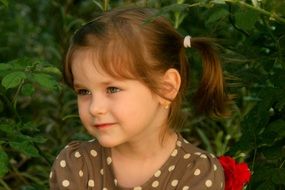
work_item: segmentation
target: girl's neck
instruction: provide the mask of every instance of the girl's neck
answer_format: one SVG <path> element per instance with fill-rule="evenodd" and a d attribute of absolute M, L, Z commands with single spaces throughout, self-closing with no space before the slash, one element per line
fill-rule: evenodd
<path fill-rule="evenodd" d="M 154 156 L 161 154 L 161 152 L 171 152 L 175 147 L 176 142 L 178 137 L 176 133 L 171 130 L 169 130 L 165 132 L 163 137 L 161 137 L 161 133 L 154 134 L 150 136 L 146 139 L 142 139 L 137 141 L 128 142 L 123 144 L 116 147 L 111 148 L 112 157 L 115 157 L 120 159 L 137 160 L 144 160 L 153 159 Z"/>
<path fill-rule="evenodd" d="M 113 162 L 112 163 L 114 174 L 118 182 L 119 186 L 126 188 L 130 188 L 136 186 L 141 185 L 147 182 L 154 174 L 158 169 L 162 167 L 164 163 L 166 163 L 170 156 L 172 152 L 175 148 L 177 139 L 178 138 L 176 133 L 172 131 L 165 134 L 163 141 L 163 143 L 159 137 L 159 133 L 157 136 L 153 135 L 149 136 L 144 140 L 125 144 L 121 146 L 115 147 L 111 149 Z"/>

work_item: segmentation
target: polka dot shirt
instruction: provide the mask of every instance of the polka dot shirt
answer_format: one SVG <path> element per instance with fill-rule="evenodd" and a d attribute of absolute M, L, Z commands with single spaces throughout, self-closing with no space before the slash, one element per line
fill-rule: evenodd
<path fill-rule="evenodd" d="M 167 161 L 154 173 L 152 177 L 143 184 L 132 188 L 124 188 L 120 187 L 116 178 L 114 175 L 112 166 L 111 149 L 102 147 L 95 139 L 88 142 L 84 142 L 74 141 L 69 144 L 60 152 L 53 165 L 50 175 L 50 189 L 55 190 L 108 190 L 193 190 L 224 190 L 224 173 L 222 168 L 215 156 L 199 149 L 188 142 L 179 134 L 175 149 L 172 152 Z"/>

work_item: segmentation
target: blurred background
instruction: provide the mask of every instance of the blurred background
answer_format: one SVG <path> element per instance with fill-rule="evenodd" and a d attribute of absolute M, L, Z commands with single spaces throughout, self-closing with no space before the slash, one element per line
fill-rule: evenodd
<path fill-rule="evenodd" d="M 151 7 L 159 9 L 161 15 L 167 17 L 182 35 L 205 36 L 216 38 L 219 44 L 224 70 L 227 80 L 227 91 L 235 96 L 235 102 L 232 106 L 232 115 L 226 118 L 212 118 L 194 115 L 190 99 L 199 82 L 201 69 L 201 61 L 195 50 L 187 49 L 191 70 L 191 88 L 189 92 L 189 100 L 185 102 L 183 109 L 188 117 L 186 126 L 182 131 L 183 136 L 194 144 L 219 156 L 224 155 L 230 155 L 240 162 L 244 161 L 248 163 L 252 173 L 252 180 L 245 189 L 258 190 L 285 190 L 285 182 L 285 51 L 285 2 L 281 0 L 139 0 L 29 0 L 22 1 L 11 0 L 0 0 L 0 184 L 0 190 L 43 190 L 48 189 L 48 178 L 52 162 L 60 150 L 69 142 L 73 140 L 87 140 L 91 138 L 84 130 L 79 120 L 77 113 L 75 94 L 63 82 L 61 70 L 63 58 L 71 36 L 81 25 L 94 18 L 102 12 L 118 7 L 129 6 Z"/>

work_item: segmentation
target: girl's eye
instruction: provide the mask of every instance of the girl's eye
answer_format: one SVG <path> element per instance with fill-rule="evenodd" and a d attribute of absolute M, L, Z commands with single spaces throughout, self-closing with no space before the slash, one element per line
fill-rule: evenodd
<path fill-rule="evenodd" d="M 89 90 L 83 89 L 79 89 L 75 92 L 77 92 L 77 95 L 91 95 L 91 92 Z"/>
<path fill-rule="evenodd" d="M 119 88 L 115 87 L 108 87 L 106 91 L 107 91 L 108 94 L 116 93 L 121 91 Z"/>

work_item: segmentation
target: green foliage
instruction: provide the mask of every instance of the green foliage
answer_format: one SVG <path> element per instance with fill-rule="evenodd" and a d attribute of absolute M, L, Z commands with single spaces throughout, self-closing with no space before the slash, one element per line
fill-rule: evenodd
<path fill-rule="evenodd" d="M 48 1 L 41 1 L 29 0 L 22 2 L 11 0 L 0 0 L 0 14 L 1 18 L 0 25 L 1 32 L 0 41 L 0 109 L 0 189 L 48 189 L 48 180 L 49 170 L 56 155 L 66 143 L 74 139 L 86 139 L 90 138 L 83 129 L 77 115 L 76 102 L 73 92 L 62 83 L 61 65 L 64 53 L 71 35 L 82 23 L 93 18 L 103 11 L 128 4 L 159 8 L 162 15 L 167 16 L 182 35 L 216 37 L 221 45 L 221 53 L 223 58 L 225 73 L 228 79 L 228 91 L 236 96 L 235 102 L 232 106 L 232 115 L 224 119 L 210 119 L 203 116 L 197 117 L 192 115 L 191 108 L 187 104 L 184 108 L 189 117 L 186 128 L 182 131 L 184 136 L 194 143 L 203 148 L 218 155 L 230 154 L 240 161 L 245 161 L 249 164 L 253 174 L 251 182 L 246 189 L 259 190 L 264 189 L 280 190 L 285 188 L 285 151 L 284 147 L 285 141 L 285 28 L 284 12 L 285 3 L 281 1 L 270 1 L 214 0 L 210 1 L 186 0 L 173 0 L 157 1 L 153 0 L 137 1 L 67 1 L 61 2 L 52 0 Z M 201 69 L 200 60 L 195 51 L 187 49 L 191 65 L 192 87 L 189 94 L 193 94 L 195 87 L 199 82 L 199 73 Z M 51 20 L 49 15 L 54 15 Z"/>
<path fill-rule="evenodd" d="M 8 0 L 1 0 L 0 3 L 7 7 L 8 5 Z"/>

